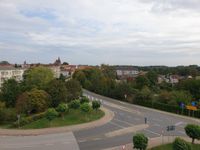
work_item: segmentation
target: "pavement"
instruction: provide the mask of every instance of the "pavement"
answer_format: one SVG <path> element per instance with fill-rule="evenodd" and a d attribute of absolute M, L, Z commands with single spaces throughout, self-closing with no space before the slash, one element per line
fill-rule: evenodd
<path fill-rule="evenodd" d="M 108 120 L 103 123 L 99 122 L 95 125 L 91 125 L 90 127 L 77 130 L 69 131 L 61 131 L 64 133 L 56 133 L 47 135 L 48 138 L 54 138 L 58 143 L 50 140 L 50 144 L 53 146 L 48 147 L 48 150 L 53 150 L 61 148 L 68 150 L 74 150 L 65 145 L 60 144 L 59 141 L 68 141 L 67 138 L 61 135 L 70 132 L 78 144 L 80 150 L 92 150 L 111 149 L 116 147 L 120 148 L 125 145 L 130 145 L 131 148 L 132 139 L 133 135 L 139 132 L 145 134 L 150 140 L 157 139 L 155 143 L 160 143 L 159 140 L 160 137 L 169 137 L 180 136 L 186 138 L 184 130 L 185 125 L 189 123 L 199 124 L 199 120 L 197 119 L 182 116 L 143 107 L 134 105 L 124 102 L 119 101 L 89 92 L 89 91 L 84 90 L 84 95 L 88 97 L 92 100 L 98 100 L 102 102 L 103 107 L 110 111 L 113 115 Z M 1 140 L 4 138 L 0 136 L 0 146 L 5 145 L 9 145 L 13 141 L 17 140 L 18 137 L 11 136 L 11 141 L 4 141 L 2 144 Z M 174 131 L 167 132 L 166 129 L 170 125 L 176 126 Z M 34 146 L 34 141 L 30 138 L 33 138 L 30 136 L 23 139 L 29 141 L 33 141 L 29 146 Z M 44 135 L 34 136 L 42 141 L 46 141 L 43 137 Z M 24 147 L 19 150 L 29 150 L 28 148 Z M 19 141 L 19 145 L 21 142 L 23 146 L 23 140 Z M 150 145 L 157 145 L 150 142 L 149 146 Z M 147 118 L 147 122 L 145 125 L 145 118 Z M 6 150 L 13 149 L 8 147 Z"/>
<path fill-rule="evenodd" d="M 69 132 L 65 133 L 60 133 L 48 135 L 32 136 L 18 136 L 14 137 L 8 136 L 1 136 L 0 141 L 0 150 L 79 150 L 79 147 L 75 138 L 72 132 Z"/>

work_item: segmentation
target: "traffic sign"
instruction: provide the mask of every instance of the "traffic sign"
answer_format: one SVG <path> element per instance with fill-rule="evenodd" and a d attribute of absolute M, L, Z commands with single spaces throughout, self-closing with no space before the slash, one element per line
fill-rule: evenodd
<path fill-rule="evenodd" d="M 189 110 L 191 110 L 196 111 L 197 109 L 197 107 L 189 105 L 188 105 L 185 107 Z"/>

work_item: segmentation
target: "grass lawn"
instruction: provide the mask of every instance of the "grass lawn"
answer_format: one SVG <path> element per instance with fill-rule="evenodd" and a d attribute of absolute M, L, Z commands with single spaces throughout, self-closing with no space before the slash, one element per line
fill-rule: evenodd
<path fill-rule="evenodd" d="M 167 145 L 163 145 L 156 147 L 155 147 L 149 150 L 174 150 L 172 148 L 172 144 L 165 144 Z M 200 144 L 192 144 L 192 150 L 200 150 Z"/>
<path fill-rule="evenodd" d="M 45 118 L 40 119 L 29 124 L 25 125 L 20 128 L 25 129 L 37 129 L 42 128 L 55 127 L 71 125 L 77 124 L 84 123 L 92 121 L 99 119 L 104 116 L 104 112 L 100 110 L 96 111 L 93 110 L 89 113 L 84 113 L 79 109 L 75 110 L 71 109 L 70 110 L 69 112 L 65 114 L 64 119 L 61 117 L 56 118 L 50 122 Z"/>

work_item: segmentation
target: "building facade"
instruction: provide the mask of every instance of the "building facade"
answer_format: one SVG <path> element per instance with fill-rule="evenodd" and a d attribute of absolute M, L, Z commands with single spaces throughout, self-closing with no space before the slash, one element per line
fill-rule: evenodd
<path fill-rule="evenodd" d="M 20 68 L 16 68 L 10 65 L 2 65 L 4 66 L 0 66 L 0 88 L 1 88 L 3 83 L 7 80 L 10 79 L 14 79 L 19 82 L 23 80 L 24 69 Z"/>

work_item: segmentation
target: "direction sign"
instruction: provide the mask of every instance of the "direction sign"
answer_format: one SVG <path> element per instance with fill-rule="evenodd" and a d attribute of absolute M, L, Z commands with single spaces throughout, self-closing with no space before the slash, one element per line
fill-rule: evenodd
<path fill-rule="evenodd" d="M 185 107 L 189 110 L 191 110 L 196 111 L 197 109 L 197 107 L 189 105 L 188 105 Z"/>

